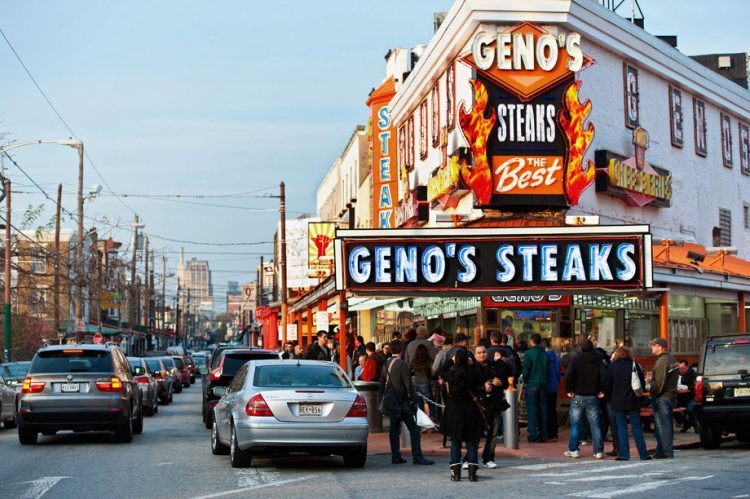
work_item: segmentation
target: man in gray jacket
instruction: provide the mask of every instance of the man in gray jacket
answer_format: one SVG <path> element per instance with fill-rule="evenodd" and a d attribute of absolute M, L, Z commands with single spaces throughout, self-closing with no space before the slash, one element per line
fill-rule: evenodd
<path fill-rule="evenodd" d="M 419 345 L 425 345 L 432 361 L 434 361 L 437 353 L 435 348 L 431 341 L 427 340 L 427 328 L 423 326 L 419 326 L 416 330 L 416 338 L 407 345 L 405 353 L 402 359 L 406 362 L 407 366 L 411 366 L 411 361 L 413 360 L 416 350 Z"/>
<path fill-rule="evenodd" d="M 654 459 L 666 459 L 673 458 L 673 419 L 674 399 L 679 374 L 678 370 L 679 366 L 675 359 L 667 350 L 668 344 L 664 338 L 656 338 L 650 342 L 652 353 L 657 357 L 654 366 L 653 377 L 650 389 L 655 426 L 655 434 L 657 443 Z"/>

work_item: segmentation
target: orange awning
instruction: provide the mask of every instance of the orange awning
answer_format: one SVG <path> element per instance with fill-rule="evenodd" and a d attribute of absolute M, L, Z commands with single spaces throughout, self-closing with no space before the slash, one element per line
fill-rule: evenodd
<path fill-rule="evenodd" d="M 746 278 L 750 278 L 750 262 L 730 254 L 724 250 L 708 253 L 705 246 L 699 244 L 686 242 L 677 245 L 667 239 L 660 243 L 654 244 L 652 248 L 654 266 L 699 271 Z"/>

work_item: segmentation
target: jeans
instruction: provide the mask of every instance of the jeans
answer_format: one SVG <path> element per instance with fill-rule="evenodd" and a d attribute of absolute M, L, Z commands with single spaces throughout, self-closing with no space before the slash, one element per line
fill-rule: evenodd
<path fill-rule="evenodd" d="M 415 459 L 422 457 L 421 444 L 421 435 L 419 427 L 416 424 L 414 417 L 410 416 L 389 416 L 390 422 L 389 437 L 392 456 L 393 461 L 397 460 L 401 458 L 400 449 L 400 441 L 401 421 L 405 423 L 410 433 L 412 458 Z"/>
<path fill-rule="evenodd" d="M 484 464 L 495 459 L 495 452 L 497 440 L 497 436 L 500 429 L 500 425 L 502 424 L 501 411 L 488 412 L 488 419 L 490 422 L 490 428 L 488 432 L 482 454 L 482 460 Z"/>
<path fill-rule="evenodd" d="M 671 394 L 652 399 L 652 404 L 655 426 L 655 435 L 657 440 L 656 455 L 659 456 L 664 455 L 669 456 L 673 456 L 673 412 L 674 404 Z"/>
<path fill-rule="evenodd" d="M 546 427 L 547 420 L 546 387 L 527 387 L 525 390 L 525 398 L 527 414 L 529 438 L 533 441 L 540 440 L 547 440 L 549 436 Z"/>
<path fill-rule="evenodd" d="M 577 451 L 579 447 L 581 428 L 583 426 L 584 412 L 590 426 L 594 453 L 603 453 L 604 448 L 601 431 L 600 416 L 600 407 L 598 398 L 595 396 L 586 396 L 574 395 L 570 407 L 570 416 L 571 430 L 568 449 L 571 451 Z"/>
<path fill-rule="evenodd" d="M 641 426 L 640 410 L 624 411 L 619 411 L 615 410 L 614 412 L 619 448 L 619 457 L 626 460 L 630 458 L 630 449 L 627 430 L 627 423 L 629 419 L 633 436 L 640 459 L 645 460 L 649 457 Z"/>
<path fill-rule="evenodd" d="M 697 431 L 699 429 L 699 425 L 695 411 L 695 403 L 693 399 L 689 399 L 684 407 L 686 408 L 685 415 L 685 420 L 682 426 L 687 429 L 691 426 Z"/>
<path fill-rule="evenodd" d="M 466 441 L 467 454 L 466 459 L 469 464 L 478 464 L 478 453 L 479 439 Z M 450 465 L 461 463 L 461 458 L 462 440 L 457 438 L 452 438 L 451 442 L 450 461 Z"/>
<path fill-rule="evenodd" d="M 557 409 L 557 392 L 548 392 L 546 395 L 547 419 L 547 433 L 550 438 L 558 438 L 558 426 L 559 428 Z"/>

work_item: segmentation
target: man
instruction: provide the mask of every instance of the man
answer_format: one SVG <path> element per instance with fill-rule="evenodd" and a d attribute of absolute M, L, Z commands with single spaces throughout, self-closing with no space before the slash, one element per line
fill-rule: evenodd
<path fill-rule="evenodd" d="M 436 354 L 444 348 L 445 341 L 445 337 L 436 330 L 428 339 L 428 341 L 431 341 L 436 352 Z"/>
<path fill-rule="evenodd" d="M 686 414 L 684 415 L 683 426 L 680 432 L 685 434 L 691 427 L 695 430 L 695 434 L 699 432 L 699 425 L 694 410 L 694 393 L 696 378 L 697 376 L 695 372 L 689 365 L 685 359 L 679 361 L 679 375 L 677 387 L 677 399 L 678 407 L 685 407 Z"/>
<path fill-rule="evenodd" d="M 310 346 L 306 355 L 305 358 L 309 360 L 330 361 L 332 357 L 331 351 L 328 347 L 328 333 L 323 330 L 319 330 L 317 334 L 317 342 Z"/>
<path fill-rule="evenodd" d="M 530 322 L 524 322 L 522 329 L 522 331 L 518 336 L 519 351 L 521 348 L 520 346 L 522 342 L 529 344 L 531 336 L 534 334 L 533 324 Z"/>
<path fill-rule="evenodd" d="M 501 337 L 501 333 L 496 330 L 489 330 L 489 337 L 490 345 L 487 349 L 487 357 L 491 362 L 494 358 L 496 352 L 501 352 L 502 348 L 500 344 Z"/>
<path fill-rule="evenodd" d="M 667 351 L 668 343 L 664 338 L 656 338 L 650 342 L 652 354 L 656 356 L 653 373 L 653 377 L 650 390 L 655 427 L 655 434 L 657 443 L 654 459 L 666 459 L 673 458 L 673 413 L 674 405 L 673 398 L 676 392 L 679 368 L 675 358 Z"/>
<path fill-rule="evenodd" d="M 295 357 L 293 357 L 294 344 L 292 342 L 288 342 L 284 344 L 283 351 L 281 354 L 281 358 L 285 360 L 291 359 Z"/>
<path fill-rule="evenodd" d="M 438 353 L 442 355 L 436 355 L 433 363 L 432 370 L 435 374 L 439 372 L 441 368 L 448 360 L 453 359 L 457 350 L 461 348 L 468 350 L 468 337 L 462 333 L 455 334 L 453 341 L 453 346 L 448 349 L 445 348 Z"/>
<path fill-rule="evenodd" d="M 531 443 L 544 442 L 548 439 L 547 424 L 547 414 L 546 393 L 548 378 L 548 360 L 541 343 L 541 334 L 535 333 L 530 337 L 531 347 L 527 352 L 524 359 L 523 374 L 525 396 L 528 424 L 528 433 L 527 440 Z"/>
<path fill-rule="evenodd" d="M 410 366 L 418 345 L 425 345 L 432 361 L 434 361 L 437 353 L 433 344 L 427 338 L 427 328 L 423 326 L 419 326 L 416 330 L 416 338 L 407 345 L 403 360 Z"/>
<path fill-rule="evenodd" d="M 402 464 L 406 462 L 400 454 L 400 434 L 402 422 L 406 425 L 410 434 L 412 458 L 413 464 L 424 465 L 432 465 L 435 461 L 427 460 L 423 455 L 421 449 L 421 433 L 413 415 L 412 407 L 417 404 L 417 396 L 411 381 L 410 371 L 408 366 L 401 356 L 403 349 L 403 343 L 399 340 L 393 340 L 390 344 L 392 357 L 384 366 L 381 375 L 380 389 L 381 399 L 390 385 L 394 400 L 398 407 L 394 414 L 389 414 L 390 422 L 389 438 L 392 456 L 392 464 Z"/>
<path fill-rule="evenodd" d="M 353 358 L 358 359 L 362 355 L 366 355 L 366 350 L 365 346 L 364 339 L 361 335 L 357 335 L 354 341 L 354 345 Z"/>
<path fill-rule="evenodd" d="M 600 418 L 600 408 L 599 399 L 603 398 L 606 384 L 606 371 L 599 357 L 593 353 L 594 349 L 592 341 L 586 339 L 581 348 L 581 352 L 572 359 L 565 376 L 565 388 L 568 395 L 571 399 L 570 412 L 571 431 L 569 440 L 568 449 L 564 454 L 568 457 L 575 458 L 579 457 L 580 436 L 582 431 L 584 413 L 591 429 L 594 457 L 601 460 L 604 456 L 604 446 L 599 418 Z"/>
<path fill-rule="evenodd" d="M 552 347 L 550 338 L 545 338 L 543 341 L 545 352 L 548 358 L 548 381 L 546 389 L 547 423 L 547 428 L 550 441 L 558 441 L 557 395 L 561 374 L 560 359 L 556 352 Z"/>
<path fill-rule="evenodd" d="M 367 360 L 367 355 L 363 354 L 358 357 L 358 364 L 355 369 L 354 372 L 354 380 L 356 381 L 360 381 L 365 364 Z"/>
<path fill-rule="evenodd" d="M 502 325 L 503 329 L 502 333 L 508 337 L 512 338 L 514 347 L 517 349 L 518 343 L 516 335 L 513 329 L 513 325 L 514 321 L 513 317 L 509 315 L 502 318 Z M 505 344 L 507 345 L 507 340 Z"/>
<path fill-rule="evenodd" d="M 488 357 L 488 348 L 480 345 L 475 348 L 476 369 L 483 384 L 482 388 L 475 393 L 483 406 L 487 411 L 487 417 L 490 424 L 482 454 L 482 461 L 484 466 L 489 469 L 496 469 L 497 465 L 494 460 L 498 433 L 500 428 L 501 420 L 501 403 L 504 398 L 503 389 L 508 387 L 508 378 L 509 368 L 503 361 L 493 362 Z"/>
<path fill-rule="evenodd" d="M 380 375 L 382 367 L 382 363 L 379 356 L 376 352 L 376 346 L 374 342 L 368 342 L 366 345 L 366 351 L 367 357 L 362 371 L 361 380 L 364 381 L 380 381 Z"/>
<path fill-rule="evenodd" d="M 605 391 L 605 398 L 599 400 L 601 411 L 600 424 L 601 422 L 601 433 L 604 440 L 608 439 L 607 435 L 611 428 L 611 438 L 613 445 L 613 449 L 607 453 L 609 457 L 619 456 L 619 445 L 617 431 L 614 422 L 614 412 L 611 403 Z M 593 353 L 599 358 L 607 371 L 611 360 L 610 355 L 602 348 L 598 344 L 598 337 L 592 334 L 587 337 L 592 343 L 594 347 Z"/>
<path fill-rule="evenodd" d="M 520 357 L 516 351 L 508 345 L 509 336 L 503 332 L 500 336 L 500 348 L 501 356 L 511 369 L 511 375 L 517 379 L 522 373 L 522 365 Z"/>
<path fill-rule="evenodd" d="M 303 346 L 298 344 L 294 346 L 293 354 L 293 358 L 296 359 L 304 359 L 305 355 L 304 348 Z"/>
<path fill-rule="evenodd" d="M 445 361 L 448 353 L 453 347 L 453 338 L 449 336 L 444 339 L 444 343 L 443 347 L 437 352 L 434 362 L 433 360 L 432 372 L 433 376 L 437 376 L 439 369 Z"/>

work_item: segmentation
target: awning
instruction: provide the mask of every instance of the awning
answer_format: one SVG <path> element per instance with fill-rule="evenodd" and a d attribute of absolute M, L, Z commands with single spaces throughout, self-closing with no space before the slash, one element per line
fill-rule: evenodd
<path fill-rule="evenodd" d="M 102 325 L 101 330 L 101 335 L 110 335 L 121 334 L 124 332 L 119 329 L 108 327 Z M 99 332 L 99 325 L 87 324 L 85 334 L 95 334 Z"/>
<path fill-rule="evenodd" d="M 348 309 L 350 312 L 368 310 L 374 309 L 380 307 L 406 299 L 406 297 L 400 297 L 398 298 L 350 298 L 347 300 L 349 305 Z M 354 305 L 351 303 L 355 300 L 357 300 Z"/>
<path fill-rule="evenodd" d="M 739 277 L 750 278 L 750 261 L 745 260 L 731 254 L 724 249 L 709 253 L 705 246 L 688 242 L 677 244 L 667 240 L 652 246 L 653 262 L 655 266 L 693 270 L 699 273 L 709 272 Z"/>

